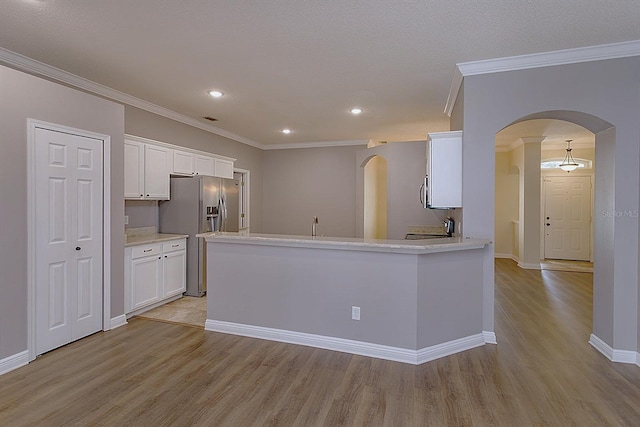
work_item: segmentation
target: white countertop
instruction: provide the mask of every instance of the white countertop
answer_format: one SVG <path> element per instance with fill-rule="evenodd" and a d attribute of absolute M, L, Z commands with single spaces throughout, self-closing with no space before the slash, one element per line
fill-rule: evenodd
<path fill-rule="evenodd" d="M 184 238 L 188 238 L 188 234 L 180 234 L 158 233 L 155 229 L 155 227 L 139 227 L 141 228 L 127 229 L 125 233 L 125 247 L 149 244 Z"/>
<path fill-rule="evenodd" d="M 215 232 L 211 233 L 203 233 L 195 236 L 205 238 L 207 242 L 216 243 L 226 243 L 307 248 L 343 250 L 378 252 L 416 254 L 421 254 L 476 249 L 482 248 L 491 242 L 485 239 L 467 239 L 459 237 L 429 239 L 423 240 L 384 240 L 357 238 L 331 237 L 320 236 L 316 237 L 296 235 L 262 234 L 243 232 L 237 233 L 223 232 Z"/>

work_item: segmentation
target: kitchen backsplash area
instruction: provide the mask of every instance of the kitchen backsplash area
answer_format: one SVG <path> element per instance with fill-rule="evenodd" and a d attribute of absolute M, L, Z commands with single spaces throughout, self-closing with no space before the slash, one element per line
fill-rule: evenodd
<path fill-rule="evenodd" d="M 158 228 L 158 202 L 153 200 L 125 200 L 125 229 L 143 227 L 151 227 Z"/>

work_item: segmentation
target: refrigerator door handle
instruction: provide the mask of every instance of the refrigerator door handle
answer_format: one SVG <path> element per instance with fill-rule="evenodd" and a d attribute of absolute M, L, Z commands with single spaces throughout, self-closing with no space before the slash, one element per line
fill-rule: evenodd
<path fill-rule="evenodd" d="M 221 226 L 221 231 L 226 231 L 227 216 L 227 212 L 226 203 L 224 198 L 221 198 L 220 201 L 222 206 L 222 210 L 221 215 L 222 215 Z"/>

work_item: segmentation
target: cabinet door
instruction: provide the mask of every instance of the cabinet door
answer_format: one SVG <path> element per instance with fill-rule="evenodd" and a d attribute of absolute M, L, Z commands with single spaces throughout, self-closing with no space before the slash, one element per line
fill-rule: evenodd
<path fill-rule="evenodd" d="M 215 176 L 215 159 L 212 157 L 208 157 L 199 155 L 195 155 L 195 174 L 200 175 Z"/>
<path fill-rule="evenodd" d="M 163 297 L 169 297 L 180 294 L 186 291 L 186 251 L 182 250 L 183 251 L 178 251 L 166 253 L 163 256 L 163 274 L 164 282 Z"/>
<path fill-rule="evenodd" d="M 173 155 L 173 173 L 177 174 L 192 175 L 194 174 L 194 155 L 190 153 L 174 150 Z"/>
<path fill-rule="evenodd" d="M 161 300 L 161 295 L 160 288 L 162 269 L 162 258 L 159 254 L 154 256 L 131 260 L 131 311 L 145 306 Z"/>
<path fill-rule="evenodd" d="M 234 167 L 233 162 L 219 159 L 215 159 L 215 170 L 216 176 L 224 178 L 233 178 Z"/>
<path fill-rule="evenodd" d="M 169 171 L 170 157 L 172 154 L 172 150 L 163 147 L 145 144 L 144 167 L 144 178 L 145 198 L 150 199 L 169 200 Z"/>
<path fill-rule="evenodd" d="M 144 177 L 143 173 L 144 169 L 144 144 L 131 141 L 125 141 L 124 146 L 124 197 L 130 199 L 140 199 L 144 197 Z"/>

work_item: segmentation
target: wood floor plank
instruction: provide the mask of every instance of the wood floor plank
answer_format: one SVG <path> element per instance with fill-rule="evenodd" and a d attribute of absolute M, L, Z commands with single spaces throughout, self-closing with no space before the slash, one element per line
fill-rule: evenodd
<path fill-rule="evenodd" d="M 613 364 L 588 344 L 592 312 L 592 273 L 522 270 L 511 260 L 496 260 L 495 316 L 498 345 L 488 345 L 416 366 L 319 349 L 209 332 L 200 329 L 139 318 L 116 330 L 95 334 L 39 357 L 29 365 L 0 376 L 0 425 L 7 426 L 340 426 L 640 426 L 640 368 L 634 365 Z"/>

